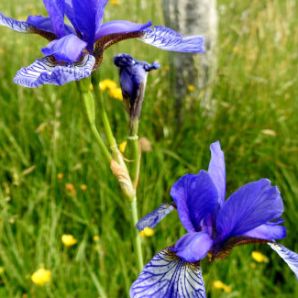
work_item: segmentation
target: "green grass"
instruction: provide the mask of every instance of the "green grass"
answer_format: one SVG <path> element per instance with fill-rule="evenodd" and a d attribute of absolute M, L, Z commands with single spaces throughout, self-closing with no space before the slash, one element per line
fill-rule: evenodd
<path fill-rule="evenodd" d="M 77 94 L 75 84 L 59 87 L 47 86 L 32 91 L 13 85 L 12 79 L 16 71 L 41 56 L 39 50 L 46 42 L 37 36 L 22 35 L 1 27 L 0 46 L 0 263 L 5 271 L 0 276 L 0 297 L 64 297 L 102 297 L 102 288 L 109 298 L 126 297 L 131 283 L 139 272 L 131 241 L 134 232 L 131 226 L 129 205 L 122 197 L 117 184 L 103 160 L 89 130 L 82 104 Z M 284 216 L 289 235 L 282 243 L 297 252 L 298 192 L 297 162 L 298 144 L 298 83 L 297 79 L 298 9 L 296 0 L 234 0 L 220 0 L 219 65 L 213 99 L 217 105 L 216 113 L 211 118 L 199 108 L 186 115 L 178 134 L 175 129 L 173 93 L 169 88 L 169 74 L 166 67 L 150 75 L 140 131 L 140 135 L 148 138 L 153 143 L 153 151 L 143 155 L 141 181 L 138 193 L 140 215 L 144 215 L 162 202 L 170 200 L 169 190 L 173 182 L 186 172 L 195 172 L 209 164 L 209 143 L 219 139 L 226 154 L 228 192 L 230 193 L 242 184 L 266 176 L 280 187 L 286 207 Z M 209 297 L 298 297 L 298 287 L 293 274 L 277 255 L 266 246 L 247 246 L 234 249 L 230 257 L 221 262 L 210 264 L 203 262 L 203 272 Z M 118 79 L 116 70 L 111 63 L 113 55 L 119 52 L 129 52 L 138 58 L 153 61 L 157 56 L 163 67 L 168 65 L 168 54 L 135 41 L 128 41 L 110 48 L 100 69 L 102 78 Z M 163 23 L 159 1 L 122 0 L 122 5 L 117 7 L 108 6 L 107 19 L 118 18 L 144 22 L 151 18 L 157 23 Z M 169 216 L 157 227 L 155 237 L 143 241 L 146 262 L 159 250 L 175 242 L 184 232 L 175 213 Z M 8 4 L 0 3 L 0 10 L 9 15 L 21 17 L 43 11 L 42 1 L 11 0 Z M 125 139 L 127 130 L 122 103 L 107 98 L 109 114 L 119 142 Z M 48 286 L 40 288 L 32 284 L 30 276 L 41 264 L 52 271 L 52 281 Z M 61 236 L 66 233 L 72 233 L 79 241 L 75 247 L 68 249 L 62 247 Z M 251 250 L 261 250 L 271 260 L 266 264 L 255 264 L 251 257 Z M 211 288 L 213 281 L 219 279 L 232 287 L 232 292 L 227 294 Z M 65 189 L 65 183 L 72 183 L 76 189 L 76 195 L 70 196 Z M 189 94 L 189 100 L 200 98 L 200 94 Z M 145 3 L 146 9 L 140 14 L 140 2 Z M 275 131 L 274 135 L 264 134 L 264 129 Z M 81 183 L 89 187 L 86 192 L 80 190 Z M 57 173 L 65 173 L 62 180 L 57 179 Z M 100 235 L 100 242 L 93 241 L 94 235 Z"/>

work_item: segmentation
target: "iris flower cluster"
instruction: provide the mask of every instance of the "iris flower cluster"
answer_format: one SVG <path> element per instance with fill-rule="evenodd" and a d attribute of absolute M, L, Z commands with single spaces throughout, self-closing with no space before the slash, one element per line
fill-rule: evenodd
<path fill-rule="evenodd" d="M 187 174 L 180 178 L 171 188 L 172 204 L 164 204 L 156 210 L 146 216 L 136 225 L 140 231 L 146 227 L 155 227 L 157 223 L 173 210 L 177 209 L 180 220 L 187 233 L 173 245 L 161 251 L 148 263 L 131 288 L 130 294 L 132 298 L 150 297 L 155 298 L 206 297 L 205 289 L 199 262 L 208 255 L 210 260 L 225 258 L 235 246 L 252 243 L 261 243 L 268 244 L 289 265 L 298 279 L 298 255 L 275 241 L 286 237 L 286 231 L 281 218 L 284 208 L 279 189 L 267 179 L 262 179 L 246 184 L 231 194 L 229 198 L 225 201 L 226 191 L 226 177 L 224 155 L 218 141 L 211 145 L 211 158 L 208 171 L 202 170 L 197 174 Z"/>
<path fill-rule="evenodd" d="M 14 78 L 14 82 L 20 85 L 33 88 L 45 84 L 62 85 L 72 81 L 79 80 L 90 76 L 100 65 L 103 59 L 103 54 L 105 50 L 114 44 L 126 39 L 137 38 L 147 44 L 169 51 L 199 53 L 204 52 L 204 38 L 200 36 L 191 36 L 185 37 L 169 28 L 161 26 L 152 26 L 151 22 L 139 24 L 124 20 L 116 20 L 103 23 L 104 10 L 109 0 L 43 0 L 49 16 L 29 16 L 26 21 L 19 21 L 8 17 L 0 13 L 0 24 L 8 27 L 16 31 L 27 33 L 35 33 L 45 38 L 49 41 L 48 45 L 41 50 L 45 57 L 38 59 L 29 66 L 21 69 Z M 69 20 L 70 24 L 64 22 L 65 17 Z"/>

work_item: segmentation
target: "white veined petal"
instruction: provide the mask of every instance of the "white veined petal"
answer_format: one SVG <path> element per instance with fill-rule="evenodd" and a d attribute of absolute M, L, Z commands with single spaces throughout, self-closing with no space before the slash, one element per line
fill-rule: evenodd
<path fill-rule="evenodd" d="M 165 203 L 160 206 L 160 207 L 148 214 L 138 221 L 137 225 L 136 226 L 139 231 L 140 231 L 147 227 L 153 228 L 164 218 L 171 212 L 175 209 L 173 205 L 166 203 Z"/>
<path fill-rule="evenodd" d="M 30 30 L 30 26 L 24 21 L 19 21 L 12 18 L 7 17 L 1 13 L 0 14 L 0 25 L 6 26 L 7 27 L 15 31 L 22 32 L 27 32 Z"/>
<path fill-rule="evenodd" d="M 298 254 L 288 249 L 284 246 L 280 244 L 276 243 L 268 243 L 269 246 L 285 261 L 294 273 L 297 279 L 298 279 Z"/>
<path fill-rule="evenodd" d="M 205 42 L 205 38 L 201 36 L 184 36 L 173 30 L 169 28 L 161 26 L 154 26 L 153 28 L 151 27 L 144 30 L 144 34 L 141 40 L 146 43 L 161 49 L 171 51 L 179 52 L 200 53 L 205 53 L 205 48 L 204 44 Z"/>
<path fill-rule="evenodd" d="M 34 88 L 46 84 L 59 85 L 63 85 L 69 82 L 74 81 L 80 80 L 90 76 L 92 72 L 95 62 L 95 58 L 91 55 L 86 55 L 83 60 L 77 63 L 72 64 L 60 65 L 55 64 L 51 61 L 49 57 L 42 58 L 37 60 L 29 66 L 25 67 L 18 71 L 14 79 L 15 83 L 25 87 Z"/>
<path fill-rule="evenodd" d="M 169 249 L 165 249 L 154 256 L 152 260 L 146 265 L 136 281 L 133 284 L 130 290 L 130 297 L 133 298 L 206 298 L 205 286 L 199 264 L 186 263 L 174 255 Z"/>

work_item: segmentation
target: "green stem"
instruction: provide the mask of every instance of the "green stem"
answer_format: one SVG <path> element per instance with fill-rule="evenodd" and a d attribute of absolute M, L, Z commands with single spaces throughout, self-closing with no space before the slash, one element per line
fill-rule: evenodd
<path fill-rule="evenodd" d="M 95 116 L 95 105 L 94 98 L 91 92 L 85 89 L 83 83 L 78 85 L 80 93 L 84 103 L 88 120 L 90 125 L 91 130 L 95 138 L 107 161 L 110 163 L 112 159 L 112 157 L 101 136 L 97 129 L 95 121 L 96 117 Z"/>
<path fill-rule="evenodd" d="M 132 215 L 133 224 L 136 231 L 135 234 L 135 247 L 137 255 L 139 269 L 140 273 L 142 271 L 144 266 L 142 250 L 141 239 L 138 231 L 135 227 L 138 221 L 137 202 L 137 198 L 136 196 L 132 199 L 131 203 Z"/>
<path fill-rule="evenodd" d="M 103 98 L 100 93 L 99 86 L 99 79 L 97 74 L 96 72 L 92 75 L 91 79 L 93 87 L 93 91 L 95 99 L 99 103 L 100 107 L 101 120 L 103 121 L 104 129 L 109 145 L 113 155 L 113 157 L 117 162 L 123 166 L 124 162 L 121 153 L 118 148 L 118 146 L 113 133 L 109 120 L 108 116 L 106 112 L 105 106 Z"/>
<path fill-rule="evenodd" d="M 135 230 L 135 249 L 137 254 L 138 264 L 140 271 L 143 269 L 143 259 L 141 241 L 139 234 L 135 226 L 138 221 L 137 202 L 137 198 L 135 194 L 135 189 L 133 184 L 123 157 L 119 149 L 112 130 L 106 111 L 104 101 L 100 93 L 99 86 L 99 79 L 98 75 L 95 71 L 91 78 L 95 100 L 99 102 L 100 106 L 101 119 L 103 120 L 104 129 L 110 148 L 112 152 L 113 158 L 122 168 L 125 174 L 126 172 L 128 176 L 124 176 L 129 180 L 125 184 L 131 185 L 132 191 L 126 192 L 124 187 L 122 187 L 123 194 L 127 196 L 127 193 L 131 202 L 132 214 L 132 218 L 133 226 Z M 120 179 L 119 181 L 121 186 Z"/>
<path fill-rule="evenodd" d="M 131 174 L 134 188 L 136 189 L 138 185 L 140 173 L 141 155 L 138 134 L 139 124 L 139 120 L 135 120 L 131 122 L 130 130 L 130 134 L 128 138 L 128 139 L 132 144 L 132 161 Z"/>

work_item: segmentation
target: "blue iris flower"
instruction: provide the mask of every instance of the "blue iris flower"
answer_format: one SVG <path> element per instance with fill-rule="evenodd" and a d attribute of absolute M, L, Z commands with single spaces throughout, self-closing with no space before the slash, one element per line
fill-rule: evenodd
<path fill-rule="evenodd" d="M 109 0 L 43 0 L 45 6 L 50 17 L 38 16 L 29 16 L 26 21 L 20 21 L 7 17 L 0 12 L 0 24 L 8 27 L 16 31 L 22 32 L 39 34 L 49 40 L 49 44 L 41 50 L 45 57 L 37 60 L 31 65 L 20 70 L 14 79 L 15 83 L 28 87 L 35 87 L 45 84 L 62 85 L 71 81 L 82 79 L 89 76 L 102 62 L 104 50 L 116 43 L 123 40 L 133 38 L 137 38 L 146 43 L 164 50 L 182 52 L 200 53 L 204 52 L 204 38 L 200 36 L 191 36 L 185 37 L 171 29 L 160 26 L 152 26 L 151 22 L 144 24 L 137 24 L 129 21 L 117 20 L 103 23 L 104 10 Z M 64 23 L 65 16 L 70 20 L 70 25 Z"/>
<path fill-rule="evenodd" d="M 208 255 L 210 260 L 226 257 L 234 246 L 250 243 L 266 243 L 283 258 L 298 278 L 298 255 L 274 241 L 286 237 L 286 232 L 281 216 L 284 210 L 282 198 L 277 187 L 272 185 L 268 179 L 261 179 L 242 186 L 231 195 L 228 200 L 225 200 L 226 191 L 224 155 L 218 142 L 211 144 L 211 159 L 208 171 L 202 170 L 197 174 L 188 174 L 180 178 L 172 187 L 171 194 L 174 202 L 170 204 L 165 204 L 145 217 L 138 223 L 137 228 L 142 229 L 146 226 L 153 227 L 170 212 L 176 208 L 181 222 L 188 232 L 172 246 L 165 249 L 153 257 L 133 284 L 130 293 L 132 298 L 147 297 L 155 298 L 160 297 L 167 298 L 190 297 L 206 297 L 205 287 L 200 269 L 200 261 Z"/>
<path fill-rule="evenodd" d="M 120 84 L 122 91 L 124 101 L 126 105 L 127 110 L 130 116 L 130 121 L 134 121 L 134 120 L 139 118 L 140 116 L 146 85 L 147 77 L 149 72 L 157 69 L 161 66 L 156 62 L 150 64 L 144 61 L 138 61 L 128 54 L 119 54 L 114 57 L 114 64 L 119 68 Z"/>

